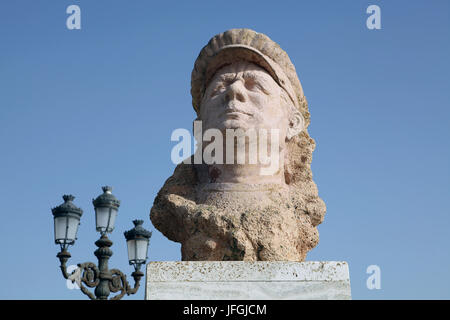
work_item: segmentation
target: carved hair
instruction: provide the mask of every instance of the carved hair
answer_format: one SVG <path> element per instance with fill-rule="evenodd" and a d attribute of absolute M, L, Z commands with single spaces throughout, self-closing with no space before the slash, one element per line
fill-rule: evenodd
<path fill-rule="evenodd" d="M 315 143 L 314 139 L 310 137 L 307 128 L 309 121 L 309 111 L 307 114 L 308 118 L 305 122 L 305 126 L 301 132 L 290 139 L 286 141 L 286 148 L 284 166 L 285 183 L 294 189 L 295 194 L 300 197 L 299 202 L 302 207 L 302 210 L 309 214 L 312 222 L 314 226 L 320 224 L 323 220 L 326 211 L 326 207 L 323 201 L 319 197 L 317 187 L 312 178 L 311 164 L 312 160 L 312 154 L 315 148 Z M 281 89 L 281 104 L 288 108 L 289 112 L 296 112 L 289 98 L 285 92 Z M 306 97 L 302 102 L 301 110 L 308 110 Z M 305 115 L 304 111 L 302 114 Z"/>

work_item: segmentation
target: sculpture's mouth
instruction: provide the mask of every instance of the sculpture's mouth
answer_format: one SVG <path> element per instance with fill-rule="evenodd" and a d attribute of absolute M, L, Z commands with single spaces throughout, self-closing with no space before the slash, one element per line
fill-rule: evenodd
<path fill-rule="evenodd" d="M 243 115 L 250 116 L 252 116 L 252 114 L 243 110 L 240 109 L 233 106 L 228 106 L 224 111 L 224 113 L 225 117 L 230 118 L 237 118 Z"/>
<path fill-rule="evenodd" d="M 238 111 L 226 111 L 225 113 L 225 117 L 228 119 L 237 119 L 243 115 L 251 116 L 249 115 L 251 114 L 247 113 Z"/>

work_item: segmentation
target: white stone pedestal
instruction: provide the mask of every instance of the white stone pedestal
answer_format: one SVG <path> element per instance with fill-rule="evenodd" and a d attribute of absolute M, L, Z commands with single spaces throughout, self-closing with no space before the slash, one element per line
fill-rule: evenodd
<path fill-rule="evenodd" d="M 289 299 L 293 300 L 316 299 L 351 299 L 351 294 L 348 264 L 344 262 L 329 261 L 289 262 L 275 261 L 271 262 L 217 261 L 182 261 L 178 262 L 151 262 L 147 265 L 146 284 L 146 300 L 276 300 Z"/>

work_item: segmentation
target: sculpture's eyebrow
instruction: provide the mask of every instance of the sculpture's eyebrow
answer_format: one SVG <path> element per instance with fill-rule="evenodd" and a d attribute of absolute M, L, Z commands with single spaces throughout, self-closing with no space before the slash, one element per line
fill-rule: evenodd
<path fill-rule="evenodd" d="M 245 73 L 244 71 L 243 77 L 246 78 L 252 79 L 263 84 L 268 85 L 269 85 L 269 80 L 265 77 L 261 75 L 259 75 L 254 72 L 250 71 L 246 71 Z"/>
<path fill-rule="evenodd" d="M 236 78 L 236 74 L 234 73 L 226 73 L 219 75 L 217 78 L 217 80 L 222 81 L 232 81 Z"/>
<path fill-rule="evenodd" d="M 266 76 L 259 75 L 254 72 L 250 71 L 246 71 L 245 73 L 244 71 L 243 78 L 246 79 L 251 79 L 255 81 L 255 82 L 259 84 L 262 90 L 265 94 L 269 94 L 269 92 L 267 90 L 268 87 L 270 87 L 270 80 L 265 77 Z"/>

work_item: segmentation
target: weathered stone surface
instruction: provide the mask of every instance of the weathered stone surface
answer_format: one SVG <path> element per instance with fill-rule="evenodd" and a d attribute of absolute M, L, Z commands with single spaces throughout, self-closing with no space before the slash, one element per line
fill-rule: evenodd
<path fill-rule="evenodd" d="M 187 261 L 189 262 L 152 262 L 147 265 L 146 299 L 151 300 L 177 299 L 188 300 L 230 300 L 249 299 L 253 300 L 280 299 L 351 299 L 351 293 L 348 266 L 346 262 L 280 262 L 269 262 L 263 261 L 253 262 L 233 261 L 221 262 L 217 261 L 213 262 Z"/>
<path fill-rule="evenodd" d="M 213 37 L 197 58 L 192 75 L 192 91 L 194 108 L 203 124 L 203 130 L 218 129 L 226 135 L 229 129 L 279 129 L 279 140 L 269 142 L 278 148 L 280 162 L 277 169 L 271 175 L 261 174 L 264 164 L 238 164 L 204 163 L 194 164 L 194 155 L 189 164 L 179 164 L 157 195 L 150 213 L 151 220 L 155 227 L 171 240 L 182 243 L 182 260 L 205 260 L 209 261 L 232 260 L 257 261 L 303 261 L 308 251 L 316 246 L 319 239 L 317 227 L 323 220 L 326 210 L 324 202 L 319 198 L 310 167 L 315 143 L 306 130 L 310 120 L 307 103 L 293 65 L 285 52 L 274 42 L 266 36 L 247 29 L 234 29 Z M 197 149 L 201 152 L 208 146 L 204 144 Z M 249 148 L 245 149 L 246 160 L 249 156 Z"/>

